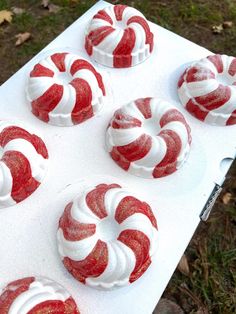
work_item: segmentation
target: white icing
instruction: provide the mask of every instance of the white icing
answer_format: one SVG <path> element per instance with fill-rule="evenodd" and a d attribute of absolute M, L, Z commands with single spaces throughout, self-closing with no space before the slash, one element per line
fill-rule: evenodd
<path fill-rule="evenodd" d="M 53 281 L 46 278 L 38 277 L 40 278 L 35 278 L 35 281 L 31 283 L 28 290 L 20 294 L 13 302 L 9 310 L 9 314 L 27 314 L 31 310 L 37 305 L 43 302 L 51 300 L 59 300 L 65 302 L 70 296 L 68 292 L 61 286 L 57 283 Z M 11 288 L 14 290 L 14 287 Z"/>
<path fill-rule="evenodd" d="M 64 238 L 62 228 L 58 229 L 57 237 L 58 241 L 58 247 L 61 258 L 68 257 L 75 261 L 80 261 L 86 258 L 92 251 L 98 240 L 102 240 L 107 244 L 108 252 L 108 265 L 102 274 L 95 278 L 90 277 L 85 279 L 87 285 L 108 289 L 118 286 L 129 284 L 129 278 L 136 264 L 136 258 L 134 252 L 125 244 L 117 240 L 120 233 L 124 230 L 138 230 L 143 232 L 150 240 L 150 250 L 149 254 L 151 258 L 156 250 L 157 238 L 157 229 L 153 227 L 148 217 L 140 212 L 127 217 L 120 225 L 115 219 L 115 213 L 120 202 L 126 197 L 131 195 L 129 192 L 121 188 L 112 188 L 105 193 L 104 200 L 104 205 L 108 216 L 102 219 L 93 220 L 96 225 L 96 233 L 89 237 L 78 241 L 69 241 Z M 80 201 L 86 198 L 87 193 L 95 188 L 90 188 L 80 194 L 74 201 L 71 212 L 74 219 L 75 219 L 81 223 L 80 218 L 82 218 L 85 224 L 85 218 L 87 215 L 88 219 L 86 222 L 91 221 L 88 213 L 90 212 L 92 218 L 94 214 L 88 207 L 85 202 Z M 81 211 L 86 213 L 86 216 L 80 216 Z"/>

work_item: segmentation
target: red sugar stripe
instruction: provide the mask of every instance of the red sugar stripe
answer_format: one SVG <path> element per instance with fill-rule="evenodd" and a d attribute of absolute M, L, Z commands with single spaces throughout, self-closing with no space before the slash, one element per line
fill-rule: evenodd
<path fill-rule="evenodd" d="M 118 109 L 120 110 L 117 110 L 114 116 L 112 123 L 111 122 L 111 127 L 115 129 L 127 129 L 137 127 L 141 127 L 142 124 L 141 121 L 133 117 L 122 113 L 122 110 Z"/>
<path fill-rule="evenodd" d="M 195 101 L 199 104 L 203 106 L 208 110 L 213 110 L 218 108 L 223 105 L 230 99 L 231 95 L 231 91 L 229 87 L 228 86 L 220 85 L 219 85 L 217 89 L 214 91 L 203 96 L 195 97 Z"/>
<path fill-rule="evenodd" d="M 92 91 L 89 84 L 85 80 L 80 78 L 77 78 L 70 82 L 70 83 L 74 88 L 76 92 L 76 99 L 74 107 L 72 111 L 71 116 L 73 123 L 76 124 L 83 122 L 93 116 L 92 99 Z"/>
<path fill-rule="evenodd" d="M 47 314 L 52 313 L 60 313 L 75 314 L 79 314 L 77 307 L 73 299 L 71 298 L 69 299 L 68 299 L 64 302 L 60 300 L 50 300 L 42 302 L 39 304 L 33 307 L 27 314 L 36 314 L 43 313 Z"/>
<path fill-rule="evenodd" d="M 236 110 L 234 110 L 231 114 L 230 118 L 227 120 L 226 125 L 232 125 L 236 124 Z"/>
<path fill-rule="evenodd" d="M 30 284 L 35 281 L 35 278 L 33 277 L 28 277 L 30 278 L 25 278 L 18 280 L 12 282 L 8 284 L 4 291 L 0 296 L 0 306 L 1 314 L 8 314 L 11 306 L 16 298 L 24 292 L 28 290 L 29 290 Z M 14 287 L 14 289 L 11 288 Z"/>
<path fill-rule="evenodd" d="M 54 76 L 54 72 L 51 70 L 47 68 L 40 64 L 36 64 L 30 74 L 30 77 L 52 77 Z"/>
<path fill-rule="evenodd" d="M 56 66 L 60 72 L 64 72 L 66 71 L 65 64 L 65 58 L 68 53 L 56 53 L 52 55 L 51 58 L 53 62 Z"/>
<path fill-rule="evenodd" d="M 95 19 L 101 19 L 111 24 L 112 26 L 113 24 L 113 22 L 111 17 L 107 14 L 105 10 L 101 10 L 92 18 Z"/>
<path fill-rule="evenodd" d="M 93 224 L 80 223 L 74 219 L 71 215 L 71 210 L 73 203 L 69 203 L 66 207 L 62 216 L 60 219 L 59 224 L 59 228 L 61 228 L 63 232 L 63 234 L 66 240 L 71 241 L 77 241 L 82 240 L 91 236 L 96 233 L 96 226 L 97 225 Z"/>
<path fill-rule="evenodd" d="M 132 64 L 132 58 L 131 54 L 134 47 L 136 38 L 134 30 L 130 28 L 126 28 L 128 29 L 125 29 L 122 38 L 113 52 L 113 63 L 114 67 L 118 68 L 125 67 L 130 67 Z"/>
<path fill-rule="evenodd" d="M 141 159 L 147 155 L 151 148 L 152 144 L 152 140 L 150 136 L 145 134 L 143 134 L 137 139 L 131 143 L 123 146 L 119 146 L 117 147 L 117 151 L 128 161 L 130 162 Z"/>
<path fill-rule="evenodd" d="M 236 73 L 236 58 L 234 58 L 231 63 L 229 69 L 228 73 L 232 76 L 234 76 Z M 236 79 L 235 80 L 236 82 Z"/>
<path fill-rule="evenodd" d="M 95 69 L 92 65 L 85 60 L 80 59 L 75 61 L 74 61 L 71 67 L 70 71 L 72 76 L 78 71 L 80 70 L 84 70 L 84 69 L 88 70 L 92 72 L 96 78 L 99 86 L 103 93 L 103 95 L 106 95 L 105 87 L 103 83 L 102 77 Z"/>
<path fill-rule="evenodd" d="M 65 266 L 72 275 L 78 280 L 83 283 L 85 283 L 87 277 L 97 277 L 101 275 L 104 271 L 106 268 L 108 264 L 108 250 L 107 245 L 104 241 L 98 240 L 95 246 L 92 251 L 84 260 L 80 261 L 74 261 L 67 257 L 64 258 L 63 262 Z"/>
<path fill-rule="evenodd" d="M 217 54 L 219 55 L 212 55 L 207 57 L 209 61 L 211 61 L 215 66 L 218 72 L 218 73 L 222 73 L 223 71 L 223 64 L 221 55 Z"/>
<path fill-rule="evenodd" d="M 131 230 L 127 229 L 127 230 L 122 231 L 118 238 L 119 242 L 120 241 L 130 248 L 134 253 L 136 258 L 136 262 L 135 267 L 133 271 L 130 276 L 129 280 L 131 283 L 138 279 L 146 270 L 149 266 L 151 264 L 151 260 L 149 254 L 150 245 L 150 241 L 148 237 L 142 232 L 137 230 Z"/>
<path fill-rule="evenodd" d="M 152 114 L 150 104 L 151 98 L 143 98 L 135 100 L 135 104 L 136 106 L 142 114 L 144 117 L 144 118 L 148 119 L 152 117 Z"/>
<path fill-rule="evenodd" d="M 50 112 L 57 106 L 61 99 L 63 95 L 63 85 L 53 84 L 44 94 L 37 99 L 35 100 L 31 103 L 32 107 L 32 112 L 42 120 L 46 122 L 50 121 L 49 120 L 49 112 Z"/>
<path fill-rule="evenodd" d="M 126 219 L 132 215 L 138 213 L 144 214 L 149 219 L 153 226 L 153 227 L 157 228 L 157 223 L 155 218 L 150 207 L 147 203 L 141 201 L 132 196 L 127 196 L 122 199 L 118 205 L 117 209 L 116 210 L 115 217 L 116 221 L 120 224 Z"/>
<path fill-rule="evenodd" d="M 114 147 L 110 153 L 111 156 L 114 161 L 122 168 L 127 171 L 128 170 L 130 166 L 130 162 L 124 157 L 122 155 L 118 150 L 117 147 Z"/>
<path fill-rule="evenodd" d="M 90 32 L 87 37 L 92 43 L 95 46 L 99 45 L 105 38 L 113 32 L 114 32 L 114 28 L 113 28 L 110 26 L 102 26 Z"/>
<path fill-rule="evenodd" d="M 202 121 L 204 121 L 208 113 L 208 111 L 206 110 L 204 111 L 199 108 L 192 100 L 189 100 L 187 104 L 186 105 L 186 110 L 190 112 L 191 114 L 197 118 Z"/>
<path fill-rule="evenodd" d="M 210 70 L 206 68 L 198 67 L 191 67 L 187 72 L 186 79 L 185 79 L 187 83 L 196 82 L 211 79 L 215 79 L 215 74 Z"/>
<path fill-rule="evenodd" d="M 20 202 L 26 198 L 34 192 L 41 183 L 37 181 L 32 177 L 32 174 L 30 164 L 27 158 L 21 153 L 17 151 L 8 151 L 4 153 L 2 160 L 6 165 L 9 169 L 11 173 L 13 183 L 12 188 L 11 196 L 16 202 Z"/>
<path fill-rule="evenodd" d="M 132 23 L 136 23 L 140 24 L 143 28 L 145 32 L 146 38 L 146 39 L 145 43 L 149 45 L 150 46 L 149 48 L 150 52 L 152 52 L 154 44 L 153 37 L 154 37 L 152 31 L 151 33 L 150 28 L 147 22 L 143 17 L 137 16 L 133 16 L 127 21 L 127 25 L 130 25 Z"/>
<path fill-rule="evenodd" d="M 117 21 L 121 21 L 123 16 L 123 13 L 125 9 L 127 6 L 128 5 L 116 5 L 112 8 L 114 8 L 114 11 L 116 18 Z"/>
<path fill-rule="evenodd" d="M 104 200 L 106 192 L 113 188 L 119 188 L 120 186 L 116 184 L 111 184 L 109 185 L 105 184 L 101 184 L 97 186 L 96 187 L 96 188 L 88 193 L 86 197 L 86 201 L 87 205 L 92 212 L 99 218 L 102 219 L 108 216 L 107 215 Z"/>
<path fill-rule="evenodd" d="M 15 126 L 11 126 L 3 129 L 3 130 L 0 134 L 0 146 L 3 147 L 8 143 L 13 140 L 16 139 L 22 139 L 26 140 L 31 143 L 34 147 L 38 154 L 42 155 L 43 157 L 47 159 L 48 157 L 48 153 L 46 147 L 44 143 L 38 136 L 30 134 L 25 130 L 19 127 Z"/>

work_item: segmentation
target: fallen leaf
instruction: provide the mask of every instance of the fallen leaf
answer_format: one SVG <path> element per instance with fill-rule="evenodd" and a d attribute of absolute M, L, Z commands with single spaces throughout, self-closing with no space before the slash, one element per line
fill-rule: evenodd
<path fill-rule="evenodd" d="M 58 13 L 61 9 L 61 7 L 53 4 L 49 4 L 48 8 L 50 13 Z"/>
<path fill-rule="evenodd" d="M 15 36 L 17 39 L 16 44 L 15 42 L 15 46 L 18 46 L 22 44 L 26 41 L 31 37 L 31 33 L 27 32 L 23 33 L 20 33 Z"/>
<path fill-rule="evenodd" d="M 185 254 L 184 253 L 180 260 L 178 265 L 177 268 L 181 273 L 187 276 L 189 276 L 190 273 L 189 266 L 187 258 Z"/>
<path fill-rule="evenodd" d="M 226 21 L 224 22 L 223 23 L 223 28 L 232 28 L 233 24 L 233 22 L 231 21 Z"/>
<path fill-rule="evenodd" d="M 216 25 L 212 26 L 212 31 L 214 34 L 218 34 L 222 33 L 223 29 L 223 25 L 221 23 L 220 25 Z"/>
<path fill-rule="evenodd" d="M 25 9 L 17 7 L 13 7 L 11 8 L 13 13 L 16 15 L 20 15 L 24 13 L 25 11 Z"/>
<path fill-rule="evenodd" d="M 13 13 L 10 11 L 6 10 L 2 10 L 1 12 L 0 10 L 0 25 L 3 24 L 6 20 L 6 22 L 11 23 L 12 19 L 12 17 Z"/>
<path fill-rule="evenodd" d="M 230 204 L 229 203 L 232 198 L 232 194 L 228 192 L 224 194 L 222 198 L 222 200 L 223 204 L 228 205 L 226 204 Z"/>
<path fill-rule="evenodd" d="M 158 303 L 153 313 L 154 314 L 184 314 L 183 310 L 180 307 L 180 306 L 175 303 L 174 302 L 164 298 L 162 298 Z"/>
<path fill-rule="evenodd" d="M 42 0 L 41 4 L 44 8 L 48 8 L 50 1 L 51 0 Z"/>

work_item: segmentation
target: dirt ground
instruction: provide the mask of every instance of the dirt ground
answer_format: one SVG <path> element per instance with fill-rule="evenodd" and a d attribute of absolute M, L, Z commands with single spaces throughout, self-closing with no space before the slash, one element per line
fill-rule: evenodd
<path fill-rule="evenodd" d="M 156 309 L 156 313 L 180 313 L 181 308 L 185 313 L 211 314 L 231 314 L 236 313 L 236 163 L 234 163 L 225 182 L 222 193 L 215 205 L 211 215 L 207 222 L 201 223 L 186 251 L 185 269 L 181 271 L 177 269 L 164 293 L 163 297 L 174 302 L 179 308 L 173 308 L 169 311 L 166 306 L 165 311 Z M 41 1 L 31 0 L 21 0 L 17 1 L 11 0 L 0 0 L 0 10 L 8 10 L 13 11 L 13 7 L 25 9 L 23 13 L 13 14 L 12 23 L 5 22 L 0 27 L 0 84 L 6 80 L 37 53 L 47 44 L 97 1 L 67 0 L 55 0 L 50 2 L 54 4 L 54 12 L 49 10 L 41 5 Z M 181 0 L 143 1 L 135 0 L 133 1 L 120 1 L 120 3 L 131 5 L 142 11 L 148 19 L 184 37 L 217 53 L 223 53 L 236 56 L 236 0 L 198 0 L 194 1 L 188 0 Z M 31 33 L 31 38 L 19 47 L 15 47 L 16 34 L 27 32 Z M 219 32 L 214 34 L 212 28 Z M 110 1 L 115 4 L 119 1 Z"/>

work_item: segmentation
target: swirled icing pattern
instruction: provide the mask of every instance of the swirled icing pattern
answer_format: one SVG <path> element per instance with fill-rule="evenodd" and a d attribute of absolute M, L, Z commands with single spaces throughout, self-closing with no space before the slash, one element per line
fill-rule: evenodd
<path fill-rule="evenodd" d="M 27 88 L 27 95 L 32 107 L 33 114 L 43 121 L 56 125 L 65 126 L 69 126 L 80 123 L 90 118 L 102 108 L 106 94 L 105 88 L 101 74 L 95 70 L 91 63 L 74 54 L 68 53 L 55 53 L 36 64 L 31 72 Z"/>
<path fill-rule="evenodd" d="M 0 121 L 0 149 L 1 153 L 0 166 L 0 208 L 10 206 L 22 201 L 34 192 L 40 184 L 46 172 L 48 160 L 48 156 L 47 149 L 42 139 L 37 136 L 14 124 L 11 124 L 4 121 Z"/>
<path fill-rule="evenodd" d="M 153 38 L 153 34 L 150 30 L 149 24 L 141 12 L 131 7 L 124 5 L 113 5 L 97 12 L 89 25 L 85 41 L 85 48 L 90 56 L 99 63 L 107 66 L 119 68 L 131 67 L 145 60 L 149 57 L 153 50 L 154 43 Z"/>
<path fill-rule="evenodd" d="M 0 296 L 0 314 L 39 314 L 43 313 L 58 314 L 79 314 L 79 311 L 74 300 L 64 288 L 57 283 L 49 279 L 41 277 L 29 277 L 17 280 L 8 284 L 2 292 Z"/>
<path fill-rule="evenodd" d="M 90 188 L 81 193 L 75 200 L 67 205 L 61 218 L 57 235 L 59 252 L 65 266 L 68 270 L 76 279 L 85 284 L 95 287 L 107 289 L 128 284 L 134 282 L 144 273 L 151 263 L 151 259 L 155 251 L 157 242 L 157 225 L 156 220 L 149 205 L 139 200 L 117 184 L 101 184 L 93 188 Z"/>
<path fill-rule="evenodd" d="M 191 141 L 190 128 L 181 113 L 174 107 L 165 101 L 154 98 L 142 98 L 131 102 L 117 110 L 114 115 L 107 130 L 106 137 L 107 148 L 111 156 L 116 163 L 125 170 L 133 174 L 147 178 L 159 178 L 170 174 L 180 168 L 187 158 L 190 148 Z"/>
<path fill-rule="evenodd" d="M 198 119 L 207 123 L 224 126 L 236 124 L 236 58 L 224 55 L 212 55 L 191 64 L 185 71 L 180 78 L 178 84 L 178 91 L 179 97 L 184 107 L 194 116 Z"/>

